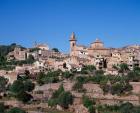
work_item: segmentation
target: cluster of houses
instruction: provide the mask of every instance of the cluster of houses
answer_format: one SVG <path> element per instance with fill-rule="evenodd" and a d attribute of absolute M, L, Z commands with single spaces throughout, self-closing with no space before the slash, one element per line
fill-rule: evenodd
<path fill-rule="evenodd" d="M 140 46 L 138 45 L 127 46 L 122 48 L 108 48 L 104 47 L 104 43 L 98 39 L 97 39 L 87 47 L 83 45 L 78 45 L 77 42 L 76 37 L 74 33 L 73 32 L 69 40 L 70 44 L 70 52 L 69 54 L 65 54 L 60 52 L 56 52 L 50 49 L 48 45 L 44 44 L 36 44 L 34 48 L 29 49 L 31 48 L 26 49 L 18 47 L 15 48 L 14 51 L 10 52 L 7 56 L 8 61 L 13 60 L 15 60 L 20 61 L 25 60 L 31 55 L 34 57 L 35 61 L 33 64 L 27 64 L 20 66 L 16 66 L 16 67 L 13 71 L 9 72 L 3 71 L 5 70 L 0 70 L 0 74 L 6 74 L 6 72 L 8 76 L 8 78 L 10 73 L 14 74 L 15 72 L 15 77 L 18 73 L 22 73 L 26 70 L 28 70 L 32 73 L 37 73 L 41 71 L 45 71 L 49 69 L 53 69 L 55 70 L 60 69 L 63 71 L 67 70 L 76 69 L 79 71 L 81 70 L 82 66 L 87 65 L 94 65 L 97 69 L 101 69 L 105 71 L 108 74 L 117 74 L 118 72 L 113 67 L 113 65 L 118 65 L 122 63 L 124 63 L 128 64 L 128 65 L 131 70 L 135 66 L 140 66 Z"/>
<path fill-rule="evenodd" d="M 81 45 L 77 45 L 77 41 L 74 33 L 72 33 L 72 34 L 69 41 L 70 41 L 70 56 L 71 62 L 72 64 L 81 65 L 81 64 L 88 65 L 92 65 L 96 66 L 97 69 L 102 69 L 106 72 L 110 74 L 117 74 L 117 69 L 116 71 L 113 67 L 115 64 L 116 66 L 122 63 L 128 64 L 129 68 L 132 69 L 136 66 L 140 66 L 140 46 L 138 45 L 127 46 L 122 48 L 108 48 L 104 47 L 104 43 L 98 39 L 97 39 L 92 43 L 91 43 L 89 47 L 88 47 Z"/>

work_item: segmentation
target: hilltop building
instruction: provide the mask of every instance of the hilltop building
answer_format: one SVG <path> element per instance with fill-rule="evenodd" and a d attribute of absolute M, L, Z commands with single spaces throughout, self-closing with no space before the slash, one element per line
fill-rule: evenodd
<path fill-rule="evenodd" d="M 70 63 L 73 65 L 78 65 L 76 66 L 85 65 L 95 65 L 97 69 L 102 69 L 114 71 L 113 66 L 114 65 L 118 65 L 122 63 L 127 63 L 131 70 L 135 66 L 139 66 L 140 64 L 140 46 L 136 45 L 129 46 L 122 48 L 107 48 L 105 47 L 103 42 L 97 38 L 94 42 L 91 43 L 89 47 L 87 47 L 83 45 L 79 45 L 78 46 L 76 37 L 74 33 L 72 33 L 72 34 L 69 41 L 70 41 Z"/>

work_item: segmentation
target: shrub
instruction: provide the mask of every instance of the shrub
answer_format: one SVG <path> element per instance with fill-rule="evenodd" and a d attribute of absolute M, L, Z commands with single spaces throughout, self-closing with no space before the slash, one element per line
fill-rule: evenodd
<path fill-rule="evenodd" d="M 70 105 L 73 103 L 73 97 L 71 93 L 69 92 L 65 92 L 61 93 L 58 100 L 58 104 L 62 107 L 67 109 L 69 106 Z"/>

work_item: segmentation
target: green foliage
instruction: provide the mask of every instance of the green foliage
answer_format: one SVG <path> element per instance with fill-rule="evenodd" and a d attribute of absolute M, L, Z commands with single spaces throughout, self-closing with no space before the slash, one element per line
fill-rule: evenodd
<path fill-rule="evenodd" d="M 0 76 L 0 92 L 2 92 L 6 91 L 6 88 L 8 83 L 8 79 L 4 78 L 5 77 Z"/>
<path fill-rule="evenodd" d="M 58 48 L 53 48 L 52 50 L 55 52 L 59 52 Z"/>
<path fill-rule="evenodd" d="M 19 92 L 16 96 L 16 97 L 18 100 L 24 102 L 22 103 L 26 103 L 32 99 L 33 97 L 29 94 L 27 92 L 23 91 L 24 92 Z"/>
<path fill-rule="evenodd" d="M 17 80 L 15 81 L 14 81 L 10 88 L 10 92 L 15 95 L 17 95 L 19 93 L 24 91 L 24 85 L 22 81 L 18 80 Z"/>
<path fill-rule="evenodd" d="M 53 93 L 52 98 L 58 98 L 60 94 L 64 92 L 65 91 L 63 85 L 64 84 L 61 84 L 58 90 L 57 90 Z"/>
<path fill-rule="evenodd" d="M 31 52 L 39 51 L 41 49 L 39 48 L 31 48 L 30 51 Z"/>
<path fill-rule="evenodd" d="M 70 71 L 66 71 L 62 73 L 62 76 L 67 79 L 71 78 L 72 76 L 73 78 L 73 73 L 69 72 Z"/>
<path fill-rule="evenodd" d="M 81 92 L 85 92 L 87 90 L 83 88 L 83 83 L 79 82 L 77 82 L 73 85 L 72 89 L 75 91 Z"/>
<path fill-rule="evenodd" d="M 14 82 L 10 87 L 10 92 L 11 96 L 13 96 L 24 103 L 25 103 L 31 100 L 32 98 L 32 96 L 28 93 L 31 92 L 34 88 L 35 87 L 34 83 L 33 83 L 29 80 L 24 81 L 18 80 L 14 81 Z"/>
<path fill-rule="evenodd" d="M 24 83 L 24 91 L 31 92 L 33 89 L 34 91 L 35 86 L 36 85 L 29 80 L 26 80 Z"/>
<path fill-rule="evenodd" d="M 16 108 L 12 108 L 6 113 L 27 113 L 25 111 L 19 108 L 15 107 Z"/>
<path fill-rule="evenodd" d="M 20 45 L 18 45 L 15 43 L 14 43 L 10 45 L 5 46 L 7 45 L 1 45 L 0 48 L 0 55 L 2 56 L 6 56 L 7 54 L 15 49 L 15 47 L 19 47 L 23 49 L 26 49 Z"/>
<path fill-rule="evenodd" d="M 33 64 L 35 61 L 34 57 L 31 55 L 29 55 L 27 60 L 24 60 L 28 63 L 26 64 Z"/>
<path fill-rule="evenodd" d="M 0 69 L 3 70 L 7 70 L 7 71 L 12 70 L 16 67 L 15 66 L 9 65 L 8 66 L 6 56 L 1 56 L 0 54 Z"/>
<path fill-rule="evenodd" d="M 129 71 L 129 68 L 127 64 L 123 63 L 119 65 L 119 72 L 123 73 Z"/>
<path fill-rule="evenodd" d="M 48 101 L 48 105 L 52 107 L 57 105 L 58 103 L 58 99 L 51 99 Z"/>
<path fill-rule="evenodd" d="M 37 77 L 37 82 L 39 85 L 43 85 L 44 83 L 43 79 L 45 78 L 46 74 L 44 72 L 40 72 Z"/>
<path fill-rule="evenodd" d="M 88 109 L 89 113 L 95 113 L 95 109 L 94 105 L 96 104 L 94 100 L 91 100 L 88 96 L 84 96 L 82 97 L 83 105 Z"/>
<path fill-rule="evenodd" d="M 130 81 L 135 82 L 139 82 L 140 80 L 140 73 L 138 71 L 134 70 L 134 71 L 129 72 L 127 76 L 127 79 Z"/>
<path fill-rule="evenodd" d="M 59 70 L 57 71 L 51 71 L 46 74 L 44 72 L 40 72 L 37 78 L 37 82 L 40 86 L 41 85 L 48 83 L 55 83 L 59 82 L 59 77 L 61 73 Z"/>
<path fill-rule="evenodd" d="M 89 113 L 96 113 L 95 108 L 94 109 L 93 105 L 89 106 L 88 109 Z"/>
<path fill-rule="evenodd" d="M 69 92 L 65 92 L 64 87 L 63 89 L 63 85 L 60 85 L 59 89 L 54 92 L 51 99 L 48 101 L 48 105 L 50 106 L 54 106 L 58 104 L 62 107 L 66 109 L 67 109 L 69 105 L 73 103 L 73 97 L 71 93 Z"/>
<path fill-rule="evenodd" d="M 0 103 L 0 113 L 4 113 L 5 112 L 5 108 L 4 103 Z"/>
<path fill-rule="evenodd" d="M 127 103 L 122 104 L 120 107 L 120 112 L 123 113 L 133 113 L 134 106 L 130 103 L 127 102 Z"/>
<path fill-rule="evenodd" d="M 123 103 L 119 105 L 99 105 L 97 108 L 99 113 L 140 113 L 140 106 L 135 106 L 128 102 L 124 103 Z"/>
<path fill-rule="evenodd" d="M 82 102 L 83 100 L 83 104 L 87 109 L 88 107 L 93 105 L 93 101 L 88 98 L 90 97 L 84 96 L 83 95 Z"/>
<path fill-rule="evenodd" d="M 92 72 L 97 69 L 96 68 L 94 65 L 86 65 L 85 67 L 84 65 L 81 71 L 82 74 L 87 74 Z"/>
<path fill-rule="evenodd" d="M 76 76 L 76 81 L 80 83 L 86 83 L 88 78 L 89 77 L 82 76 L 78 76 L 77 78 Z"/>
<path fill-rule="evenodd" d="M 62 92 L 59 96 L 58 100 L 58 104 L 62 107 L 66 109 L 70 106 L 68 105 L 71 105 L 73 102 L 73 97 L 71 93 L 69 92 Z"/>
<path fill-rule="evenodd" d="M 128 76 L 118 76 L 108 75 L 104 76 L 106 75 L 96 74 L 98 75 L 90 76 L 78 76 L 76 79 L 76 86 L 75 84 L 73 88 L 76 89 L 80 89 L 82 86 L 82 84 L 91 82 L 94 83 L 99 84 L 101 89 L 104 91 L 104 94 L 109 93 L 114 94 L 112 95 L 116 94 L 119 95 L 127 93 L 125 92 L 130 92 L 132 90 L 132 86 L 129 83 L 129 81 Z"/>
<path fill-rule="evenodd" d="M 96 70 L 95 73 L 95 75 L 104 75 L 104 71 L 102 70 Z"/>
<path fill-rule="evenodd" d="M 134 67 L 133 71 L 139 74 L 140 74 L 140 67 Z"/>

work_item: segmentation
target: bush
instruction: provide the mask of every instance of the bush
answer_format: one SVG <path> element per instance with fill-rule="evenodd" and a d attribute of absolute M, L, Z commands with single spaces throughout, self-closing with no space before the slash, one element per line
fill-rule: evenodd
<path fill-rule="evenodd" d="M 5 108 L 4 103 L 0 103 L 0 113 L 4 113 L 5 112 Z"/>
<path fill-rule="evenodd" d="M 83 105 L 87 108 L 92 105 L 93 105 L 93 104 L 92 100 L 88 99 L 90 98 L 86 96 L 83 96 L 82 101 L 83 99 Z"/>
<path fill-rule="evenodd" d="M 63 71 L 62 76 L 67 79 L 73 77 L 73 74 L 68 71 L 64 72 Z"/>
<path fill-rule="evenodd" d="M 87 74 L 92 72 L 97 69 L 96 68 L 94 65 L 86 65 L 85 67 L 84 65 L 81 71 L 81 74 Z"/>
<path fill-rule="evenodd" d="M 28 80 L 24 82 L 24 91 L 32 92 L 30 91 L 34 90 L 35 86 L 36 85 L 29 80 Z"/>
<path fill-rule="evenodd" d="M 93 105 L 89 106 L 88 109 L 89 113 L 96 113 L 95 108 L 94 109 Z"/>
<path fill-rule="evenodd" d="M 16 97 L 18 100 L 24 102 L 22 103 L 27 103 L 29 101 L 33 98 L 32 95 L 29 94 L 23 91 L 24 92 L 19 92 L 16 96 Z"/>
<path fill-rule="evenodd" d="M 48 105 L 52 107 L 57 105 L 58 103 L 58 99 L 51 99 L 48 101 Z"/>
<path fill-rule="evenodd" d="M 60 94 L 64 92 L 65 91 L 63 85 L 64 84 L 61 84 L 58 90 L 57 90 L 53 93 L 52 98 L 58 98 Z"/>
<path fill-rule="evenodd" d="M 54 106 L 58 104 L 62 107 L 66 109 L 70 106 L 69 105 L 73 103 L 73 97 L 71 93 L 69 92 L 65 92 L 64 87 L 63 89 L 63 85 L 61 85 L 58 90 L 57 90 L 53 93 L 52 97 L 48 102 L 48 103 L 50 106 Z"/>
<path fill-rule="evenodd" d="M 12 108 L 6 113 L 27 113 L 25 111 L 19 108 L 15 107 L 16 108 Z"/>
<path fill-rule="evenodd" d="M 75 91 L 81 92 L 85 92 L 87 90 L 83 88 L 83 83 L 79 82 L 77 82 L 73 85 L 72 89 Z"/>
<path fill-rule="evenodd" d="M 134 106 L 130 103 L 128 102 L 123 104 L 120 106 L 120 112 L 123 113 L 133 113 Z"/>
<path fill-rule="evenodd" d="M 62 93 L 61 93 L 58 100 L 58 104 L 62 107 L 66 109 L 70 106 L 68 105 L 71 105 L 73 102 L 73 97 L 71 93 L 69 92 L 64 92 Z"/>

